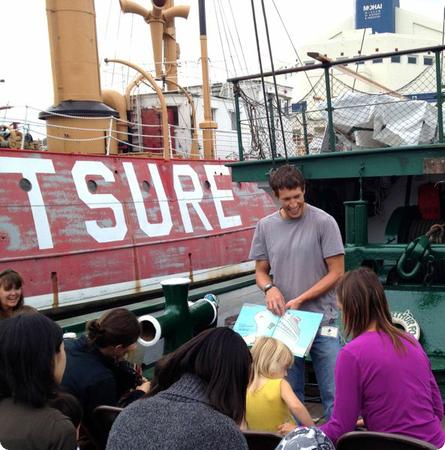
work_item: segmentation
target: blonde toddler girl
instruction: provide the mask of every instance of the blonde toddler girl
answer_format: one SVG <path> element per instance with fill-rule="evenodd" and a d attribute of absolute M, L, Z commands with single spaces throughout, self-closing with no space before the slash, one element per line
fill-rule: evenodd
<path fill-rule="evenodd" d="M 279 433 L 284 435 L 296 426 L 293 416 L 304 426 L 310 426 L 314 423 L 308 411 L 295 394 L 290 385 L 284 378 L 287 374 L 287 370 L 293 363 L 293 355 L 287 346 L 274 338 L 266 337 L 258 337 L 251 350 L 253 361 L 253 371 L 246 398 L 246 424 L 248 429 L 252 430 Z"/>

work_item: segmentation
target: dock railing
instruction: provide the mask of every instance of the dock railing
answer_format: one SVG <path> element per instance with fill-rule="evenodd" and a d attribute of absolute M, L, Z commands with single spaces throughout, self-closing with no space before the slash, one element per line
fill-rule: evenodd
<path fill-rule="evenodd" d="M 261 78 L 261 73 L 228 79 L 233 85 L 238 136 L 239 160 L 254 159 L 274 159 L 278 157 L 289 157 L 328 152 L 336 152 L 353 150 L 444 143 L 443 94 L 444 79 L 443 70 L 443 53 L 445 46 L 433 46 L 414 49 L 332 60 L 321 54 L 309 53 L 309 59 L 304 66 L 275 71 L 275 76 L 300 76 L 308 87 L 307 94 L 290 108 L 286 109 L 270 93 L 260 107 L 258 98 L 249 97 L 248 82 Z M 382 84 L 379 75 L 388 74 L 388 64 L 401 69 L 423 66 L 409 83 L 394 90 Z M 257 114 L 242 117 L 241 111 L 251 110 L 255 102 Z M 250 145 L 246 145 L 245 136 L 247 128 L 251 135 Z M 272 76 L 272 71 L 262 74 L 266 78 Z M 370 63 L 374 69 L 372 78 L 369 69 Z M 278 113 L 286 119 L 279 122 Z"/>

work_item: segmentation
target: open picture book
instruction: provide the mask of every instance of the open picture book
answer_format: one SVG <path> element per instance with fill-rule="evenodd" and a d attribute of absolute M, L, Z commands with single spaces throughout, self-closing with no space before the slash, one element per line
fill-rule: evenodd
<path fill-rule="evenodd" d="M 245 303 L 242 308 L 233 329 L 240 334 L 249 346 L 252 346 L 257 336 L 267 336 L 275 338 L 286 344 L 295 356 L 299 357 L 303 357 L 307 355 L 320 325 L 323 315 L 322 314 L 297 310 L 287 310 L 285 314 L 281 317 L 275 315 L 268 310 L 266 306 L 253 304 Z"/>

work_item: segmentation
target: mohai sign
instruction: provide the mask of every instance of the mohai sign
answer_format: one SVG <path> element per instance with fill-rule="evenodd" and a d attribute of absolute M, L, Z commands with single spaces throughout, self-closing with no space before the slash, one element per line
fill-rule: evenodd
<path fill-rule="evenodd" d="M 395 33 L 395 15 L 396 7 L 399 7 L 399 0 L 356 0 L 355 23 L 355 28 L 358 29 L 371 28 L 374 33 Z"/>

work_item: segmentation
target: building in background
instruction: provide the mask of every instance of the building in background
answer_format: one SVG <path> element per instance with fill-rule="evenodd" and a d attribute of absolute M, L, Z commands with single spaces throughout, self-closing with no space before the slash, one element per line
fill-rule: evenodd
<path fill-rule="evenodd" d="M 299 49 L 300 57 L 304 65 L 311 65 L 318 62 L 306 55 L 310 52 L 317 52 L 334 60 L 339 60 L 367 55 L 376 55 L 375 59 L 357 64 L 351 64 L 349 68 L 394 90 L 399 90 L 409 83 L 426 69 L 434 64 L 434 54 L 425 54 L 398 56 L 385 60 L 378 58 L 377 54 L 438 45 L 443 43 L 442 23 L 409 11 L 399 8 L 399 0 L 355 0 L 355 14 L 329 31 L 327 38 L 314 42 Z M 293 76 L 286 81 L 294 86 L 294 99 L 302 99 L 316 83 L 322 74 L 318 71 L 308 73 L 309 79 L 301 74 Z M 335 70 L 335 75 L 338 79 L 360 91 L 375 93 L 379 90 L 369 84 L 354 79 L 350 76 Z"/>

